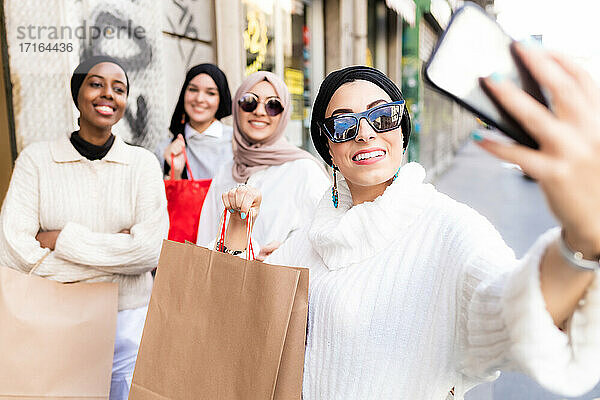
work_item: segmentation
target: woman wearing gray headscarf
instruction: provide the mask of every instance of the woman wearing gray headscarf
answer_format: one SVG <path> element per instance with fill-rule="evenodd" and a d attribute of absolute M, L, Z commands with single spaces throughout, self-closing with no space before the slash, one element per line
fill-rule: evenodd
<path fill-rule="evenodd" d="M 312 213 L 317 203 L 330 184 L 329 180 L 320 162 L 307 152 L 289 143 L 283 135 L 290 118 L 291 106 L 289 91 L 284 82 L 275 74 L 264 71 L 259 71 L 247 77 L 235 94 L 232 110 L 234 123 L 233 130 L 233 160 L 222 167 L 214 177 L 202 209 L 197 242 L 202 245 L 207 245 L 216 238 L 220 218 L 224 209 L 221 199 L 221 194 L 238 185 L 245 184 L 269 194 L 269 200 L 263 203 L 260 217 L 254 225 L 253 241 L 259 260 L 269 254 L 295 230 L 301 226 Z"/>

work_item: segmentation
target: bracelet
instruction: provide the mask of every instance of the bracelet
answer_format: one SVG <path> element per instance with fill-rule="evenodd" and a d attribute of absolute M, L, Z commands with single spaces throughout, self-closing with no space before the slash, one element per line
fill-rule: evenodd
<path fill-rule="evenodd" d="M 569 248 L 565 240 L 565 232 L 564 228 L 561 232 L 561 235 L 559 239 L 559 250 L 564 259 L 570 264 L 574 267 L 582 270 L 591 271 L 595 271 L 600 269 L 600 259 L 592 260 L 588 260 L 583 258 L 583 254 L 578 251 L 574 251 Z"/>
<path fill-rule="evenodd" d="M 217 249 L 222 249 L 221 252 L 236 256 L 241 254 L 245 251 L 243 250 L 231 250 L 226 247 L 220 240 L 217 244 Z"/>

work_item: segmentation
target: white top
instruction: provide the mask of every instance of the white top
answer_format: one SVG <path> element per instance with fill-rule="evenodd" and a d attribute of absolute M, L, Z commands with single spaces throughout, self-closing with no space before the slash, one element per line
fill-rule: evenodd
<path fill-rule="evenodd" d="M 261 247 L 274 241 L 284 242 L 291 232 L 304 225 L 313 214 L 316 206 L 323 194 L 330 186 L 330 180 L 321 166 L 311 159 L 299 159 L 275 166 L 271 166 L 252 175 L 248 180 L 247 184 L 260 190 L 262 194 L 262 201 L 258 217 L 255 222 L 252 237 L 255 256 L 259 253 Z M 219 224 L 224 210 L 221 195 L 238 185 L 232 176 L 233 164 L 233 159 L 221 168 L 214 177 L 204 202 L 200 218 L 197 243 L 211 248 L 219 232 Z"/>
<path fill-rule="evenodd" d="M 354 206 L 345 181 L 339 182 L 339 209 L 334 209 L 328 194 L 322 198 L 311 224 L 293 235 L 266 260 L 272 264 L 310 267 L 308 335 L 304 371 L 303 400 L 349 400 L 444 399 L 453 386 L 458 400 L 474 384 L 497 376 L 496 371 L 501 368 L 526 372 L 548 389 L 572 397 L 592 389 L 600 376 L 600 295 L 596 278 L 572 318 L 568 335 L 557 329 L 545 307 L 539 283 L 539 262 L 546 248 L 559 234 L 557 228 L 543 235 L 522 260 L 517 260 L 491 224 L 474 210 L 436 191 L 432 185 L 423 183 L 425 172 L 419 164 L 411 163 L 403 166 L 397 178 L 376 201 Z"/>
<path fill-rule="evenodd" d="M 202 136 L 207 136 L 215 138 L 219 138 L 223 137 L 225 125 L 224 125 L 218 120 L 214 120 L 204 132 L 200 133 L 193 128 L 191 126 L 189 123 L 186 123 L 184 127 L 184 135 L 187 139 L 195 135 Z"/>
<path fill-rule="evenodd" d="M 91 161 L 78 154 L 66 135 L 55 141 L 34 143 L 23 150 L 17 159 L 8 191 L 0 215 L 0 264 L 26 273 L 50 250 L 41 248 L 35 237 L 39 231 L 61 230 L 54 248 L 35 271 L 36 275 L 62 282 L 94 281 L 119 282 L 119 310 L 137 308 L 148 304 L 152 287 L 151 270 L 157 266 L 162 242 L 168 231 L 168 219 L 165 192 L 160 166 L 153 154 L 142 148 L 128 145 L 118 136 L 105 158 Z M 127 228 L 131 234 L 117 233 Z"/>
<path fill-rule="evenodd" d="M 216 119 L 204 132 L 200 133 L 191 127 L 189 123 L 185 123 L 184 132 L 188 160 L 194 179 L 212 179 L 220 166 L 232 160 L 232 127 L 225 125 Z M 155 153 L 163 169 L 165 164 L 164 156 L 164 152 L 167 147 L 172 141 L 172 134 L 167 139 L 163 140 L 155 151 Z"/>

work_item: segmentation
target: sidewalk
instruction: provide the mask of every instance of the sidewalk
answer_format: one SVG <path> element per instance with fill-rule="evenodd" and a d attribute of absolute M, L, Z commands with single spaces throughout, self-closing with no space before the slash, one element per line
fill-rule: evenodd
<path fill-rule="evenodd" d="M 459 151 L 450 167 L 433 182 L 439 191 L 447 194 L 451 197 L 470 206 L 489 219 L 490 221 L 502 235 L 507 244 L 514 249 L 517 257 L 521 257 L 533 243 L 538 236 L 549 228 L 557 225 L 556 221 L 549 211 L 542 193 L 537 184 L 531 180 L 525 179 L 519 170 L 508 164 L 504 163 L 485 152 L 471 141 L 468 141 L 463 148 Z"/>
<path fill-rule="evenodd" d="M 502 162 L 486 153 L 470 140 L 457 154 L 451 166 L 433 182 L 439 191 L 447 194 L 451 197 L 470 206 L 489 219 L 503 237 L 507 244 L 513 248 L 517 256 L 521 258 L 538 236 L 549 228 L 558 225 L 547 206 L 541 191 L 536 183 L 523 177 L 522 173 L 515 168 Z M 465 396 L 465 400 L 557 400 L 565 398 L 547 392 L 524 375 L 513 373 L 503 373 L 497 381 L 481 385 L 471 391 Z M 583 400 L 600 399 L 600 387 L 596 387 L 590 394 L 576 399 Z"/>

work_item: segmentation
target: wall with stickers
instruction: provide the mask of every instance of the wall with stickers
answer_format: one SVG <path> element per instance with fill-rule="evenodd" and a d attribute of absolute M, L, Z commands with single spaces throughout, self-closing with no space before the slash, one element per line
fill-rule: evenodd
<path fill-rule="evenodd" d="M 162 28 L 165 53 L 166 79 L 166 99 L 168 118 L 169 122 L 187 71 L 195 65 L 209 62 L 214 64 L 216 60 L 214 35 L 215 27 L 215 15 L 212 0 L 163 0 L 164 23 Z"/>
<path fill-rule="evenodd" d="M 176 0 L 72 0 L 4 0 L 4 6 L 17 147 L 18 151 L 32 142 L 52 139 L 77 129 L 78 112 L 72 103 L 70 91 L 70 76 L 76 65 L 82 60 L 93 55 L 107 54 L 118 59 L 127 70 L 131 85 L 126 114 L 112 131 L 129 142 L 153 150 L 159 141 L 168 135 L 167 126 L 186 70 L 197 63 L 214 61 L 212 1 Z"/>

